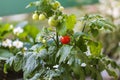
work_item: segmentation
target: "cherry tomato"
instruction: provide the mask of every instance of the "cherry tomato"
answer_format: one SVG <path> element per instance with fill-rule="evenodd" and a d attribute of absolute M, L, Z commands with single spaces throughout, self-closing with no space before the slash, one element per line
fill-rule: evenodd
<path fill-rule="evenodd" d="M 50 17 L 48 21 L 49 26 L 57 27 L 56 26 L 58 25 L 58 21 L 57 20 L 56 21 L 54 17 Z"/>
<path fill-rule="evenodd" d="M 70 42 L 70 37 L 68 36 L 63 36 L 60 38 L 60 42 L 63 44 L 69 44 Z"/>
<path fill-rule="evenodd" d="M 46 18 L 47 17 L 43 14 L 40 14 L 39 16 L 39 20 L 45 20 Z"/>
<path fill-rule="evenodd" d="M 58 1 L 54 1 L 56 2 L 52 3 L 52 7 L 55 9 L 56 9 L 61 5 Z"/>
<path fill-rule="evenodd" d="M 44 39 L 43 38 L 42 43 L 46 43 L 46 40 Z"/>
<path fill-rule="evenodd" d="M 32 17 L 33 20 L 38 20 L 39 19 L 39 15 L 36 13 L 34 13 Z"/>
<path fill-rule="evenodd" d="M 64 9 L 63 5 L 62 7 L 61 5 L 59 8 L 60 11 L 63 11 Z"/>

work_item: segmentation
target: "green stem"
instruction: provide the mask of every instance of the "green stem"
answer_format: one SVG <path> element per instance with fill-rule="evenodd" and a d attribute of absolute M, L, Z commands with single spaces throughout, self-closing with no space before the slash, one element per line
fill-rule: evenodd
<path fill-rule="evenodd" d="M 83 27 L 82 32 L 84 32 L 86 26 L 86 22 L 85 22 Z"/>
<path fill-rule="evenodd" d="M 56 30 L 56 36 L 57 48 L 59 48 L 59 39 L 57 29 Z"/>
<path fill-rule="evenodd" d="M 52 38 L 54 41 L 57 46 L 57 42 L 53 36 Z"/>
<path fill-rule="evenodd" d="M 57 48 L 59 48 L 59 43 L 58 32 L 56 33 L 57 43 Z"/>

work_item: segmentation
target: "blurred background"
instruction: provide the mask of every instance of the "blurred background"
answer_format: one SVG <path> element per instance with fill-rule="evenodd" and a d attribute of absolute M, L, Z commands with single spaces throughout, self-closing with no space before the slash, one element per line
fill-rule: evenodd
<path fill-rule="evenodd" d="M 116 27 L 112 28 L 115 29 L 111 32 L 107 31 L 102 31 L 99 35 L 97 39 L 101 41 L 103 45 L 103 53 L 109 57 L 113 59 L 119 64 L 120 64 L 120 0 L 57 0 L 61 2 L 61 3 L 65 8 L 64 13 L 71 14 L 76 14 L 78 18 L 79 17 L 84 16 L 86 14 L 98 14 L 105 17 L 106 18 L 112 22 Z M 7 23 L 15 25 L 21 22 L 27 21 L 29 25 L 34 25 L 40 29 L 44 26 L 47 26 L 46 21 L 33 21 L 31 17 L 32 15 L 32 11 L 34 11 L 34 7 L 32 8 L 27 8 L 29 9 L 24 8 L 31 2 L 36 0 L 11 0 L 13 1 L 7 0 L 0 0 L 0 23 L 3 24 Z M 75 28 L 76 31 L 81 29 L 80 23 L 78 23 Z M 110 80 L 107 74 L 104 71 L 103 76 L 108 79 L 104 79 L 106 80 Z"/>

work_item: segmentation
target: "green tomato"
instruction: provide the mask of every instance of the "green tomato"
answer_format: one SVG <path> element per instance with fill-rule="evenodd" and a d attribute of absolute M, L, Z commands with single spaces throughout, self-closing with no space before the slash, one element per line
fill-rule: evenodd
<path fill-rule="evenodd" d="M 56 19 L 54 17 L 50 17 L 48 21 L 49 26 L 51 26 L 56 27 L 58 24 L 58 20 L 54 20 Z"/>
<path fill-rule="evenodd" d="M 43 38 L 42 43 L 46 43 L 46 40 L 44 39 Z"/>
<path fill-rule="evenodd" d="M 55 10 L 56 9 L 62 5 L 57 1 L 56 0 L 53 4 L 52 2 L 52 6 Z"/>
<path fill-rule="evenodd" d="M 33 20 L 38 20 L 39 19 L 39 15 L 36 13 L 34 13 L 32 17 Z"/>
<path fill-rule="evenodd" d="M 46 18 L 47 17 L 43 14 L 40 14 L 39 16 L 39 20 L 45 20 Z"/>
<path fill-rule="evenodd" d="M 61 5 L 59 8 L 59 11 L 63 11 L 64 9 L 63 5 L 62 7 Z"/>

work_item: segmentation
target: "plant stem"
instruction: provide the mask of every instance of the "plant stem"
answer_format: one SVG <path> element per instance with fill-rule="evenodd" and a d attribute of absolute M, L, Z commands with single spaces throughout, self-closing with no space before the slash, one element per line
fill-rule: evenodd
<path fill-rule="evenodd" d="M 55 42 L 56 46 L 57 44 L 57 42 L 53 36 L 52 38 Z"/>
<path fill-rule="evenodd" d="M 59 47 L 59 38 L 57 30 L 57 27 L 56 29 L 56 36 L 55 34 L 56 38 L 56 40 L 53 36 L 52 38 L 54 41 L 58 49 Z"/>
<path fill-rule="evenodd" d="M 85 22 L 83 27 L 82 32 L 84 32 L 86 26 L 86 22 Z"/>
<path fill-rule="evenodd" d="M 57 48 L 59 48 L 59 41 L 58 32 L 56 30 L 56 36 Z"/>

